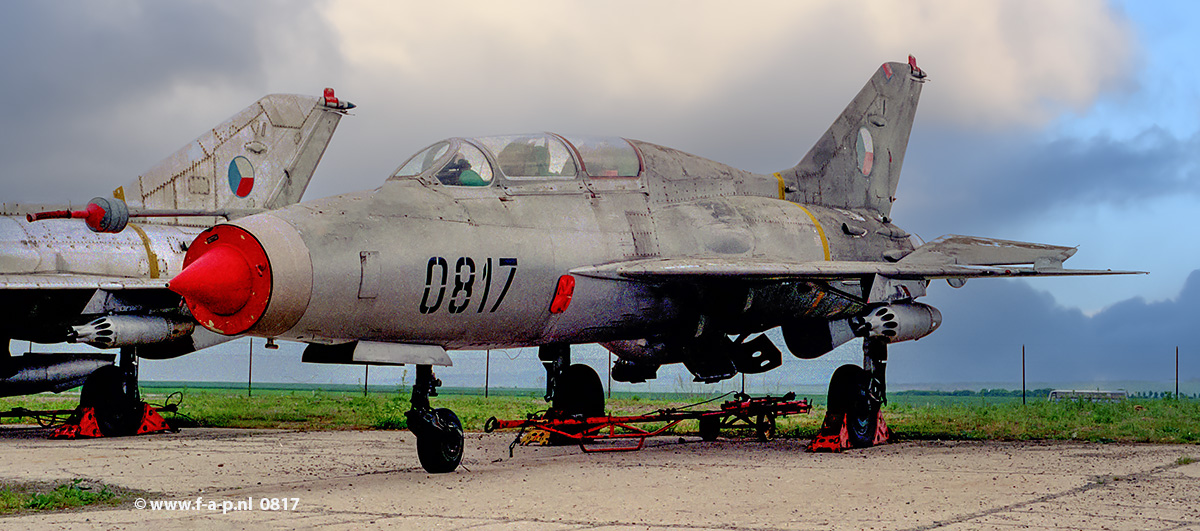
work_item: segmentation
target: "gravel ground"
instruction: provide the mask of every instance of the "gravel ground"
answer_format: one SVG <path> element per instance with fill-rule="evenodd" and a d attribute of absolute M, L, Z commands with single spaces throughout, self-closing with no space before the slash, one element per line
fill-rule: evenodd
<path fill-rule="evenodd" d="M 98 440 L 53 441 L 40 429 L 0 428 L 6 458 L 0 465 L 0 478 L 7 482 L 41 482 L 79 478 L 150 493 L 121 507 L 0 518 L 0 528 L 54 529 L 295 528 L 364 528 L 508 530 L 853 529 L 1200 529 L 1200 465 L 1184 457 L 1200 458 L 1200 446 L 1067 443 L 956 442 L 908 442 L 836 454 L 815 454 L 804 451 L 805 441 L 716 440 L 670 437 L 654 439 L 638 452 L 581 453 L 578 447 L 518 447 L 509 458 L 510 433 L 467 434 L 467 454 L 455 473 L 433 476 L 419 468 L 412 435 L 402 431 L 303 432 L 279 430 L 190 429 L 174 434 Z M 139 503 L 194 502 L 199 498 L 201 509 L 140 508 Z"/>

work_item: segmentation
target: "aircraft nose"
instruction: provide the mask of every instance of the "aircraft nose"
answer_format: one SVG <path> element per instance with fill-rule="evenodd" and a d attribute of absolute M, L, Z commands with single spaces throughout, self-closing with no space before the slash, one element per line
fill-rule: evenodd
<path fill-rule="evenodd" d="M 272 288 L 272 272 L 266 252 L 254 235 L 240 227 L 232 225 L 218 225 L 203 232 L 194 240 L 185 257 L 183 270 L 169 282 L 168 288 L 182 296 L 197 321 L 207 328 L 226 335 L 239 334 L 251 328 L 262 316 L 269 302 Z"/>

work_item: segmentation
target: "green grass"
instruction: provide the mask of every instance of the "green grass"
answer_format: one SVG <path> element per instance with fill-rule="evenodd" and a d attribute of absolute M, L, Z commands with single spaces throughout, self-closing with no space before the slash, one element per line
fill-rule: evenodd
<path fill-rule="evenodd" d="M 917 406 L 898 404 L 889 405 L 885 410 L 886 418 L 900 439 L 991 440 L 1076 440 L 1108 442 L 1200 443 L 1200 402 L 1169 400 L 1130 400 L 1116 403 L 1067 401 L 1061 402 L 1035 401 L 1023 406 L 1018 402 L 986 405 L 971 405 Z"/>
<path fill-rule="evenodd" d="M 991 391 L 986 393 L 895 392 L 883 414 L 899 440 L 1071 440 L 1171 443 L 1200 443 L 1200 400 L 1134 399 L 1116 403 L 1048 402 L 1042 397 L 1032 398 L 1023 406 L 1018 394 Z M 243 428 L 282 428 L 308 430 L 367 429 L 404 429 L 409 396 L 397 392 L 327 391 L 311 389 L 256 389 L 249 398 L 244 389 L 205 387 L 185 389 L 179 411 L 200 426 Z M 537 390 L 503 390 L 485 399 L 477 390 L 442 389 L 432 404 L 455 411 L 467 431 L 481 431 L 486 418 L 519 419 L 548 407 Z M 618 392 L 606 405 L 613 415 L 637 414 L 686 405 L 713 397 L 681 394 L 644 395 Z M 804 438 L 815 436 L 824 415 L 824 397 L 809 397 L 814 405 L 813 413 L 778 419 L 778 436 Z M 73 407 L 77 398 L 64 394 L 0 399 L 0 410 L 19 406 L 34 409 L 61 409 Z M 161 403 L 174 388 L 146 387 L 142 391 L 148 401 Z M 696 433 L 696 422 L 683 422 L 672 433 Z M 719 401 L 701 406 L 706 410 L 719 407 Z M 21 419 L 2 419 L 13 423 Z M 739 433 L 752 435 L 749 429 Z"/>
<path fill-rule="evenodd" d="M 85 485 L 83 479 L 76 479 L 72 481 L 56 484 L 0 484 L 0 515 L 8 515 L 20 513 L 69 509 L 95 505 L 113 506 L 123 504 L 128 497 L 123 493 L 102 485 Z"/>

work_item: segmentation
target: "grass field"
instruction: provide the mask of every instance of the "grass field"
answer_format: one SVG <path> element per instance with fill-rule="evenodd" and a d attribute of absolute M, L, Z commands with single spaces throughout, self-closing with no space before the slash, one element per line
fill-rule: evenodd
<path fill-rule="evenodd" d="M 1118 403 L 1048 402 L 1042 389 L 1023 406 L 1018 392 L 955 393 L 895 392 L 883 412 L 897 439 L 981 440 L 1068 440 L 1179 443 L 1200 443 L 1200 400 L 1133 399 Z M 364 395 L 362 390 L 271 389 L 255 388 L 251 397 L 242 389 L 201 385 L 193 388 L 143 386 L 145 400 L 162 404 L 172 392 L 182 392 L 179 422 L 184 425 L 245 428 L 282 428 L 308 430 L 351 429 L 404 429 L 409 396 L 380 388 Z M 454 409 L 468 431 L 481 431 L 486 418 L 520 419 L 547 407 L 538 390 L 495 390 L 485 399 L 479 390 L 443 389 L 434 406 Z M 609 413 L 619 415 L 647 413 L 666 408 L 677 408 L 714 397 L 678 394 L 640 395 L 620 392 L 607 402 Z M 805 438 L 814 436 L 824 416 L 824 396 L 809 396 L 814 412 L 778 420 L 778 436 Z M 0 399 L 0 411 L 20 407 L 34 410 L 74 408 L 77 397 L 70 394 L 46 395 Z M 675 428 L 674 433 L 696 433 L 695 422 L 686 422 Z M 719 408 L 719 400 L 701 407 L 711 409 Z M 5 418 L 5 423 L 22 421 Z"/>

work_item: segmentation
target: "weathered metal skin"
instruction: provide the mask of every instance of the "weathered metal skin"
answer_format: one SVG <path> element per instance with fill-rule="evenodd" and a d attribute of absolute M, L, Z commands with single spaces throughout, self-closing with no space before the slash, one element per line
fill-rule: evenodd
<path fill-rule="evenodd" d="M 807 319 L 840 320 L 861 313 L 868 303 L 922 295 L 924 283 L 914 282 L 909 291 L 871 293 L 868 279 L 689 282 L 578 276 L 567 312 L 548 312 L 560 277 L 579 268 L 643 258 L 678 257 L 799 262 L 899 259 L 913 250 L 907 234 L 891 225 L 877 200 L 879 189 L 892 193 L 902 159 L 891 154 L 872 171 L 841 148 L 825 154 L 816 148 L 795 169 L 773 175 L 758 175 L 652 143 L 630 141 L 642 170 L 622 177 L 593 176 L 581 170 L 575 178 L 531 180 L 512 178 L 500 170 L 489 187 L 451 186 L 434 177 L 442 161 L 419 174 L 391 179 L 374 191 L 341 195 L 244 218 L 233 223 L 255 235 L 265 249 L 273 271 L 289 271 L 289 280 L 273 282 L 266 317 L 244 331 L 257 335 L 331 344 L 360 340 L 439 345 L 447 349 L 492 348 L 555 343 L 613 342 L 654 336 L 683 344 L 714 334 L 749 334 Z M 866 138 L 856 125 L 871 119 L 875 153 L 903 152 L 921 81 L 897 62 L 894 74 L 877 73 L 821 142 L 838 146 Z M 822 166 L 838 162 L 859 173 L 856 181 L 835 190 L 814 191 L 804 178 L 815 157 Z M 888 97 L 910 98 L 913 104 L 894 104 L 888 111 L 881 102 Z M 453 139 L 448 152 L 469 148 L 470 140 Z M 489 153 L 489 164 L 502 169 L 497 153 Z M 575 168 L 587 166 L 574 150 Z"/>
<path fill-rule="evenodd" d="M 97 235 L 77 220 L 52 220 L 30 223 L 21 218 L 4 216 L 0 218 L 0 270 L 5 274 L 70 274 L 133 278 L 166 279 L 181 271 L 185 249 L 201 230 L 200 228 L 163 225 L 136 225 L 116 234 Z"/>
<path fill-rule="evenodd" d="M 305 246 L 287 251 L 268 251 L 272 263 L 312 263 L 311 280 L 280 283 L 273 287 L 271 313 L 279 297 L 309 300 L 306 305 L 289 305 L 289 313 L 305 309 L 286 332 L 276 325 L 251 328 L 250 333 L 311 342 L 338 342 L 354 339 L 439 344 L 448 349 L 504 347 L 562 342 L 575 343 L 632 339 L 669 330 L 691 331 L 705 314 L 728 333 L 753 333 L 802 317 L 839 318 L 862 310 L 861 287 L 847 284 L 834 291 L 807 281 L 698 289 L 689 285 L 653 285 L 640 282 L 579 277 L 569 311 L 555 315 L 548 312 L 558 278 L 575 268 L 650 256 L 728 257 L 809 262 L 875 254 L 881 261 L 884 251 L 912 251 L 908 240 L 887 236 L 887 224 L 850 211 L 799 205 L 779 198 L 776 178 L 751 174 L 672 150 L 670 166 L 656 167 L 661 158 L 646 157 L 646 189 L 661 189 L 681 180 L 683 167 L 699 173 L 686 193 L 695 196 L 700 188 L 722 188 L 727 195 L 681 200 L 681 192 L 657 196 L 637 193 L 509 195 L 501 187 L 466 189 L 443 186 L 422 177 L 389 181 L 377 190 L 333 197 L 241 219 L 233 223 L 255 234 L 278 231 L 280 219 L 295 229 Z M 869 229 L 869 235 L 852 235 L 817 228 L 845 223 Z M 654 242 L 639 245 L 636 233 L 647 222 Z M 470 288 L 454 289 L 473 272 L 475 279 Z M 498 298 L 512 272 L 512 281 L 502 301 Z M 361 288 L 375 286 L 367 297 Z M 500 264 L 514 258 L 516 266 Z"/>

